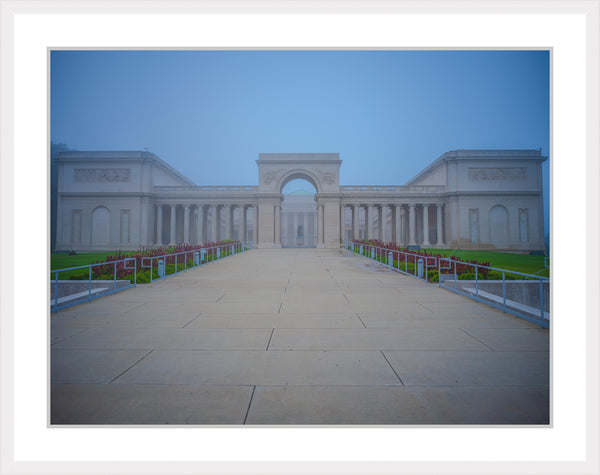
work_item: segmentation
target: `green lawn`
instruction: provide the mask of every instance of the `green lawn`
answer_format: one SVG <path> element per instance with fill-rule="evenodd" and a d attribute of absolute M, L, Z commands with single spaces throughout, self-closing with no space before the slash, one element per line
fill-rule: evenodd
<path fill-rule="evenodd" d="M 55 254 L 51 254 L 51 270 L 67 268 L 85 265 L 87 265 L 105 260 L 107 256 L 116 254 L 114 252 L 96 252 L 92 253 L 79 253 L 71 256 L 65 253 Z M 122 253 L 125 254 L 129 253 Z"/>
<path fill-rule="evenodd" d="M 525 273 L 548 277 L 550 269 L 545 267 L 545 257 L 543 256 L 510 253 L 489 251 L 465 250 L 424 249 L 422 250 L 450 257 L 457 257 L 464 260 L 475 260 L 478 262 L 489 262 L 491 267 L 493 267 Z"/>

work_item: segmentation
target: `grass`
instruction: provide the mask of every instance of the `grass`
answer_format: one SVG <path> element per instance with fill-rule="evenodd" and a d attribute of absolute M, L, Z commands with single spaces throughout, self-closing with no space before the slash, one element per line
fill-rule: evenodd
<path fill-rule="evenodd" d="M 107 256 L 116 255 L 115 251 L 111 252 L 78 253 L 75 255 L 68 255 L 67 253 L 51 254 L 51 270 L 74 267 L 91 264 L 105 260 Z M 131 253 L 123 253 L 128 255 Z"/>
<path fill-rule="evenodd" d="M 76 255 L 69 255 L 66 253 L 59 253 L 51 254 L 51 270 L 55 270 L 88 265 L 103 261 L 109 256 L 113 256 L 119 254 L 118 250 L 110 252 L 77 253 Z M 68 280 L 75 275 L 79 279 L 87 280 L 89 275 L 89 269 L 76 269 L 70 271 L 60 272 L 58 276 L 59 280 Z M 138 283 L 143 283 L 150 282 L 150 269 L 138 269 Z M 166 275 L 174 273 L 175 269 L 174 264 L 166 264 Z M 178 271 L 184 270 L 185 265 L 182 261 L 182 256 L 179 256 Z M 158 274 L 155 260 L 154 262 L 153 279 L 158 279 Z M 193 267 L 193 258 L 190 252 L 187 267 Z M 121 252 L 120 254 L 125 256 L 134 255 L 137 251 Z M 223 250 L 220 257 L 226 257 L 232 253 L 228 250 Z M 212 255 L 207 255 L 205 259 L 209 262 L 217 258 Z M 50 280 L 53 281 L 57 275 L 50 272 Z M 113 274 L 106 276 L 107 279 L 112 280 Z"/>

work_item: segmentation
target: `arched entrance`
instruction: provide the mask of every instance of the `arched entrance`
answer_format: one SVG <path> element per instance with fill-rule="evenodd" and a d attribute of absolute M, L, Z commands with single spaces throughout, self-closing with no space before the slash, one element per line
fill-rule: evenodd
<path fill-rule="evenodd" d="M 340 242 L 340 217 L 339 170 L 341 162 L 337 153 L 316 154 L 312 153 L 286 154 L 267 154 L 260 154 L 257 163 L 259 169 L 258 206 L 258 247 L 265 248 L 282 247 L 282 206 L 284 199 L 283 191 L 285 186 L 293 180 L 301 179 L 309 182 L 314 188 L 316 192 L 314 198 L 316 209 L 316 247 L 339 248 Z M 298 236 L 299 227 L 296 227 L 296 239 Z"/>
<path fill-rule="evenodd" d="M 281 246 L 299 248 L 317 246 L 317 208 L 315 200 L 316 189 L 308 181 L 301 179 L 295 179 L 288 182 L 283 188 L 282 192 L 283 198 L 281 216 Z"/>

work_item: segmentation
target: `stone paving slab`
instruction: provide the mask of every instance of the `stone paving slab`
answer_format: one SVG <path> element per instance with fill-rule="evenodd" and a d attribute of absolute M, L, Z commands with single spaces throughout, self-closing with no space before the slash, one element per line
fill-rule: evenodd
<path fill-rule="evenodd" d="M 120 375 L 148 354 L 148 350 L 57 350 L 53 350 L 51 361 L 51 379 L 53 383 L 110 383 Z"/>
<path fill-rule="evenodd" d="M 432 410 L 434 419 L 440 424 L 476 424 L 497 425 L 501 424 L 522 425 L 526 424 L 545 425 L 549 424 L 549 391 L 547 387 L 533 386 L 523 386 L 511 387 L 495 386 L 493 387 L 447 388 L 412 388 L 413 393 L 419 395 L 424 405 Z"/>
<path fill-rule="evenodd" d="M 479 316 L 475 314 L 465 313 L 457 317 L 450 318 L 446 315 L 437 315 L 430 312 L 423 312 L 419 313 L 415 312 L 382 312 L 378 313 L 366 312 L 359 312 L 358 315 L 367 328 L 405 328 L 410 327 L 455 328 L 513 328 L 521 329 L 526 328 L 533 328 L 535 324 L 515 317 L 511 318 L 506 315 L 485 315 Z"/>
<path fill-rule="evenodd" d="M 182 328 L 200 314 L 197 310 L 183 311 L 179 311 L 172 313 L 163 311 L 147 310 L 142 311 L 135 309 L 128 312 L 120 313 L 111 312 L 105 313 L 94 313 L 87 315 L 83 312 L 74 314 L 64 315 L 59 314 L 53 318 L 53 327 L 58 328 L 81 327 L 111 327 L 115 328 L 126 327 L 151 327 Z"/>
<path fill-rule="evenodd" d="M 317 424 L 361 424 L 365 425 L 384 424 L 428 424 L 436 422 L 430 410 L 426 408 L 420 398 L 407 389 L 400 387 L 333 387 L 329 386 L 307 387 L 258 387 L 255 391 L 246 424 Z"/>
<path fill-rule="evenodd" d="M 84 424 L 88 425 L 123 424 L 131 425 L 144 424 L 231 424 L 240 425 L 244 423 L 254 388 L 250 386 L 186 386 L 103 384 L 51 384 L 51 424 Z"/>
<path fill-rule="evenodd" d="M 185 329 L 173 329 L 119 328 L 118 332 L 105 328 L 94 328 L 61 341 L 53 346 L 54 349 L 196 349 L 265 350 L 271 335 L 271 330 L 263 329 L 208 329 L 200 331 Z"/>
<path fill-rule="evenodd" d="M 443 350 L 474 350 L 489 351 L 489 348 L 461 330 L 448 328 L 440 332 L 429 329 L 415 328 L 399 329 L 377 329 L 368 328 L 359 330 L 349 329 L 275 329 L 269 348 L 275 350 L 342 350 L 346 348 L 352 348 L 357 351 L 375 350 L 412 349 Z"/>
<path fill-rule="evenodd" d="M 271 385 L 313 385 L 398 386 L 402 384 L 380 352 L 335 351 L 337 352 L 313 351 L 154 351 L 114 382 L 116 383 L 143 384 L 161 384 Z"/>
<path fill-rule="evenodd" d="M 465 331 L 486 345 L 496 351 L 549 351 L 548 331 L 539 328 L 517 329 L 509 329 L 503 328 L 497 329 L 475 328 L 471 328 Z"/>
<path fill-rule="evenodd" d="M 363 325 L 356 314 L 327 314 L 323 315 L 315 314 L 304 314 L 256 315 L 252 314 L 231 316 L 227 315 L 202 315 L 190 322 L 186 327 L 191 329 L 208 328 L 266 328 L 270 329 L 277 328 L 363 328 Z"/>
<path fill-rule="evenodd" d="M 547 387 L 549 383 L 549 356 L 547 352 L 497 352 L 493 351 L 485 352 L 457 351 L 384 351 L 386 358 L 406 386 L 432 387 L 441 386 L 540 386 Z"/>

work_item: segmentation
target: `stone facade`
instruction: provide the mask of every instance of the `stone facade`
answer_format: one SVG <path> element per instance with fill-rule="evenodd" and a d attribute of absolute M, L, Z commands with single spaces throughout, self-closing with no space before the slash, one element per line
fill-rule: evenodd
<path fill-rule="evenodd" d="M 336 153 L 258 154 L 258 186 L 197 186 L 154 154 L 147 152 L 62 152 L 57 160 L 58 172 L 56 249 L 81 251 L 102 250 L 133 250 L 179 243 L 201 243 L 232 239 L 255 243 L 260 248 L 270 248 L 291 245 L 313 245 L 324 248 L 338 248 L 344 238 L 378 239 L 407 246 L 524 251 L 545 250 L 542 195 L 541 152 L 532 150 L 460 150 L 445 153 L 404 186 L 339 186 L 339 173 L 342 161 Z M 309 181 L 316 189 L 311 210 L 292 212 L 293 197 L 284 204 L 282 190 L 289 181 L 300 178 Z"/>

